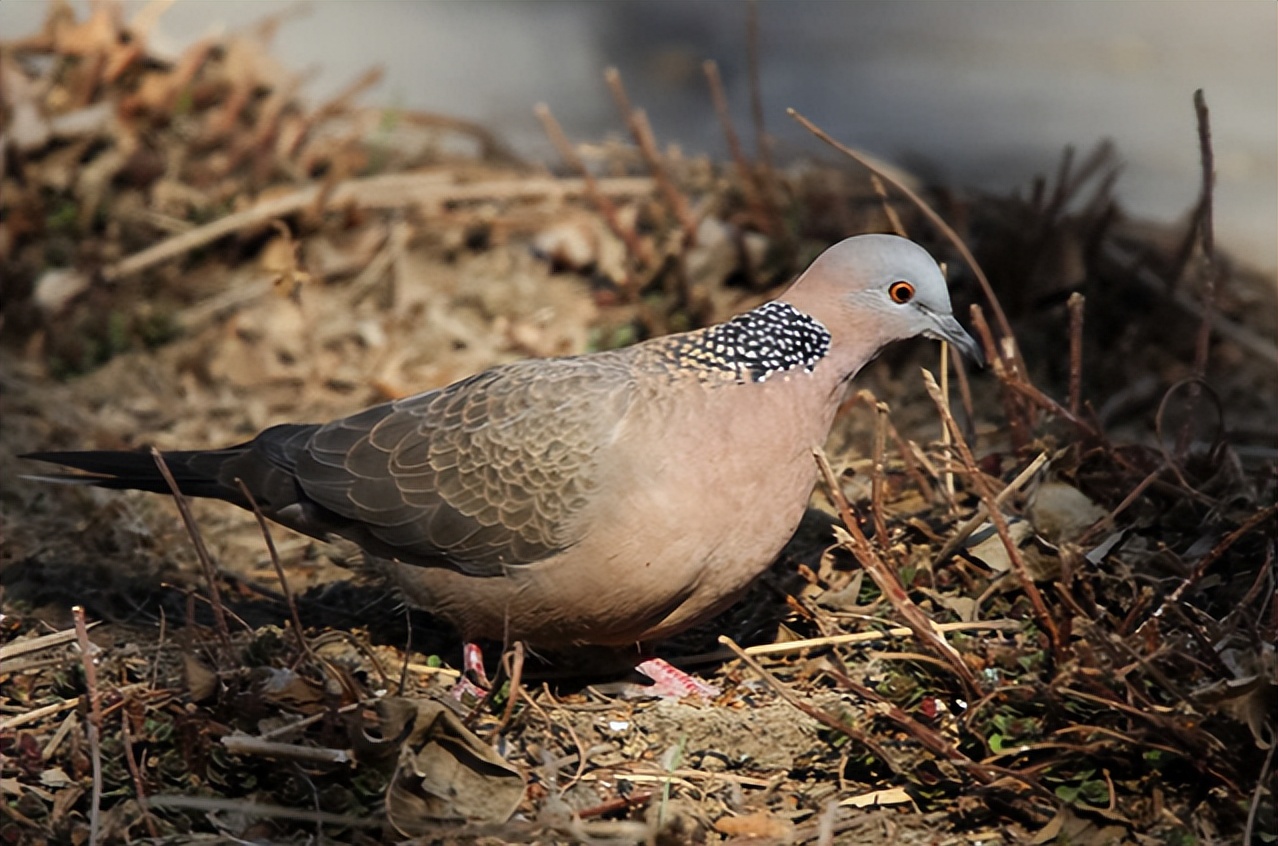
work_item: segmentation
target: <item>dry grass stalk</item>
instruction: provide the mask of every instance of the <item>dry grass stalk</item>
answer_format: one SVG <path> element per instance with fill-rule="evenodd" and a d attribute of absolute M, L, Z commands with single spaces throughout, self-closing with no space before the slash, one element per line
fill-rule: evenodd
<path fill-rule="evenodd" d="M 1002 389 L 1000 396 L 1013 447 L 1020 451 L 1032 441 L 1031 425 L 1025 404 L 1016 389 L 1023 384 L 1016 376 L 1015 363 L 1006 358 L 1003 350 L 995 341 L 983 311 L 977 303 L 971 306 L 972 323 L 985 350 L 987 360 Z"/>
<path fill-rule="evenodd" d="M 207 813 L 215 812 L 241 814 L 263 819 L 290 820 L 319 825 L 325 824 L 346 828 L 382 828 L 385 820 L 313 810 L 304 810 L 278 805 L 247 801 L 242 798 L 227 798 L 203 796 L 159 795 L 150 798 L 152 808 L 169 808 L 200 811 Z"/>
<path fill-rule="evenodd" d="M 645 110 L 637 108 L 633 113 L 634 130 L 639 148 L 655 179 L 659 190 L 673 214 L 683 232 L 683 245 L 686 249 L 696 244 L 698 223 L 687 198 L 679 189 L 670 175 L 664 160 L 657 147 L 656 140 Z"/>
<path fill-rule="evenodd" d="M 295 598 L 287 579 L 275 544 L 267 522 L 256 500 L 241 478 L 236 477 L 235 481 L 240 490 L 250 504 L 267 547 L 268 553 L 287 602 L 294 631 L 300 654 L 313 656 L 305 637 L 304 632 Z"/>
<path fill-rule="evenodd" d="M 972 760 L 942 734 L 916 720 L 898 706 L 882 697 L 875 691 L 855 681 L 841 671 L 831 668 L 826 670 L 842 686 L 869 702 L 875 703 L 881 713 L 915 738 L 930 752 L 942 760 L 961 767 L 981 784 L 990 784 L 1000 776 L 1011 777 L 1047 796 L 1052 795 L 1035 781 L 1023 773 Z"/>
<path fill-rule="evenodd" d="M 1155 433 L 1158 447 L 1163 456 L 1165 468 L 1171 470 L 1183 490 L 1198 500 L 1214 507 L 1216 503 L 1214 499 L 1198 490 L 1187 478 L 1182 466 L 1192 435 L 1192 420 L 1197 410 L 1202 406 L 1204 397 L 1210 398 L 1217 413 L 1218 428 L 1215 436 L 1210 443 L 1213 448 L 1222 442 L 1224 435 L 1224 412 L 1218 395 L 1205 380 L 1193 376 L 1173 383 L 1164 391 L 1155 415 Z M 1182 388 L 1188 394 L 1184 422 L 1176 434 L 1174 448 L 1170 447 L 1165 422 L 1174 397 Z"/>
<path fill-rule="evenodd" d="M 1147 290 L 1152 296 L 1168 302 L 1184 313 L 1210 322 L 1211 330 L 1256 357 L 1278 365 L 1278 346 L 1268 337 L 1217 312 L 1204 312 L 1201 302 L 1192 295 L 1169 284 L 1150 268 L 1142 264 L 1137 252 L 1107 240 L 1100 246 L 1103 257 L 1125 271 L 1129 278 Z"/>
<path fill-rule="evenodd" d="M 776 183 L 776 179 L 772 153 L 772 140 L 766 130 L 764 108 L 762 98 L 760 64 L 760 42 L 757 1 L 751 0 L 748 6 L 747 17 L 747 59 L 752 122 L 755 134 L 757 157 L 763 168 L 765 179 L 765 190 L 769 192 Z"/>
<path fill-rule="evenodd" d="M 0 646 L 0 662 L 8 661 L 27 654 L 64 645 L 77 640 L 78 634 L 75 628 L 1 645 Z M 96 621 L 87 625 L 87 629 L 91 629 L 99 625 L 101 621 Z"/>
<path fill-rule="evenodd" d="M 1196 563 L 1192 571 L 1164 601 L 1151 618 L 1157 618 L 1163 615 L 1169 607 L 1179 602 L 1186 591 L 1198 582 L 1212 565 L 1236 542 L 1250 533 L 1268 520 L 1278 515 L 1278 504 L 1273 504 L 1254 513 L 1238 527 L 1229 533 Z"/>
<path fill-rule="evenodd" d="M 1073 292 L 1067 302 L 1070 322 L 1069 335 L 1069 412 L 1076 417 L 1080 414 L 1081 398 L 1083 327 L 1085 298 L 1080 292 Z"/>
<path fill-rule="evenodd" d="M 907 237 L 906 230 L 895 208 L 891 203 L 882 180 L 877 173 L 871 172 L 870 177 L 871 185 L 880 202 L 881 206 L 888 221 L 892 233 L 902 237 Z"/>
<path fill-rule="evenodd" d="M 880 631 L 861 632 L 746 647 L 745 653 L 755 656 L 785 654 L 829 646 L 870 642 L 888 637 L 907 637 L 913 633 L 909 627 L 894 627 Z M 1022 624 L 1017 621 L 1007 620 L 997 621 L 956 622 L 934 624 L 937 631 L 942 633 L 980 631 L 1013 631 L 1022 628 Z M 717 652 L 709 655 L 721 655 Z"/>
<path fill-rule="evenodd" d="M 961 526 L 936 555 L 934 564 L 939 565 L 946 561 L 988 517 L 987 505 L 982 501 L 975 513 Z M 1000 506 L 1032 480 L 1048 461 L 1047 452 L 1039 455 L 994 497 L 994 506 Z"/>
<path fill-rule="evenodd" d="M 966 363 L 962 356 L 951 356 L 953 370 L 958 382 L 960 400 L 964 413 L 964 433 L 971 440 L 975 440 L 977 436 L 976 427 L 977 416 L 975 411 L 971 388 L 966 370 Z"/>
<path fill-rule="evenodd" d="M 923 375 L 925 386 L 945 424 L 950 429 L 960 458 L 966 469 L 975 491 L 985 506 L 988 515 L 1003 543 L 1023 589 L 1033 606 L 1038 623 L 1047 636 L 1053 654 L 1058 662 L 1064 658 L 1065 646 L 1061 639 L 1058 627 L 1027 569 L 1019 548 L 1011 537 L 1007 522 L 985 477 L 978 468 L 974 457 L 946 404 L 935 379 L 930 372 L 924 370 Z"/>
<path fill-rule="evenodd" d="M 641 155 L 656 181 L 659 192 L 682 229 L 685 247 L 695 244 L 697 224 L 686 198 L 675 185 L 657 148 L 654 136 L 645 111 L 633 105 L 617 67 L 610 67 L 605 70 L 605 80 L 617 108 Z"/>
<path fill-rule="evenodd" d="M 1005 338 L 1012 340 L 1014 357 L 1019 362 L 1020 354 L 1010 324 L 986 275 L 965 243 L 955 230 L 921 197 L 906 185 L 875 167 L 873 163 L 854 150 L 842 144 L 791 107 L 787 113 L 815 136 L 863 166 L 905 195 L 928 219 L 954 247 L 974 274 Z"/>
<path fill-rule="evenodd" d="M 220 739 L 221 744 L 232 754 L 265 757 L 280 760 L 294 761 L 306 764 L 346 764 L 352 762 L 352 755 L 350 751 L 342 749 L 322 748 L 264 740 L 262 738 L 238 734 L 227 734 Z"/>
<path fill-rule="evenodd" d="M 922 645 L 942 658 L 963 683 L 970 697 L 981 695 L 981 686 L 957 650 L 938 634 L 934 623 L 910 598 L 895 572 L 884 562 L 863 532 L 822 450 L 816 449 L 814 455 L 830 496 L 835 504 L 849 534 L 851 551 Z"/>
<path fill-rule="evenodd" d="M 958 512 L 958 505 L 952 493 L 947 490 L 941 482 L 941 472 L 922 448 L 915 441 L 905 441 L 898 435 L 898 447 L 912 456 L 914 461 L 929 474 L 934 481 L 929 487 L 934 495 L 939 494 L 944 500 L 951 514 Z"/>
<path fill-rule="evenodd" d="M 155 463 L 169 488 L 188 534 L 191 539 L 204 576 L 215 620 L 216 630 L 224 647 L 229 650 L 231 645 L 225 610 L 221 598 L 216 569 L 185 496 L 181 492 L 160 451 L 152 446 L 150 452 Z"/>
<path fill-rule="evenodd" d="M 1247 843 L 1254 843 L 1258 838 L 1253 837 L 1256 831 L 1256 823 L 1259 809 L 1263 797 L 1266 791 L 1266 785 L 1270 785 L 1269 790 L 1272 796 L 1272 784 L 1270 777 L 1272 772 L 1275 753 L 1278 743 L 1271 742 L 1251 797 L 1242 842 Z"/>
<path fill-rule="evenodd" d="M 760 677 L 786 702 L 823 725 L 847 736 L 868 750 L 895 772 L 904 772 L 904 768 L 878 743 L 866 733 L 804 700 L 786 685 L 778 679 L 727 635 L 721 635 L 718 640 Z"/>
<path fill-rule="evenodd" d="M 87 730 L 92 769 L 92 785 L 89 845 L 96 846 L 101 832 L 101 804 L 103 789 L 101 747 L 101 730 L 103 717 L 96 674 L 95 647 L 89 639 L 83 606 L 76 605 L 72 609 L 85 677 L 86 690 L 89 700 L 89 712 Z"/>
<path fill-rule="evenodd" d="M 490 733 L 490 737 L 497 738 L 509 723 L 522 693 L 522 676 L 525 660 L 525 647 L 522 641 L 516 641 L 510 650 L 502 658 L 502 665 L 509 682 L 509 691 L 507 701 L 502 715 L 498 723 Z"/>
<path fill-rule="evenodd" d="M 939 346 L 941 382 L 940 395 L 947 411 L 949 410 L 949 392 L 948 373 L 949 345 L 943 341 Z M 942 478 L 944 487 L 952 502 L 955 494 L 954 474 L 947 462 Z M 950 454 L 951 442 L 951 435 L 947 426 L 942 421 L 940 436 L 942 449 L 946 455 Z"/>
<path fill-rule="evenodd" d="M 706 76 L 712 99 L 730 154 L 737 172 L 740 186 L 753 220 L 760 230 L 769 234 L 779 232 L 781 225 L 778 212 L 768 199 L 765 187 L 761 186 L 754 169 L 745 155 L 732 120 L 717 63 L 707 59 L 703 64 L 703 70 Z"/>
<path fill-rule="evenodd" d="M 887 404 L 874 400 L 873 405 L 876 414 L 874 435 L 871 483 L 872 490 L 871 505 L 877 541 L 880 548 L 885 554 L 890 551 L 890 540 L 886 523 L 884 500 L 886 429 L 886 423 L 890 409 Z"/>
<path fill-rule="evenodd" d="M 548 136 L 560 155 L 581 178 L 586 186 L 585 194 L 604 220 L 610 231 L 624 243 L 631 260 L 643 266 L 651 261 L 650 253 L 633 229 L 621 223 L 616 207 L 608 197 L 598 189 L 598 182 L 575 150 L 546 104 L 538 103 L 534 110 Z M 625 289 L 633 294 L 637 285 L 629 262 L 627 262 Z"/>
<path fill-rule="evenodd" d="M 1202 178 L 1201 197 L 1202 212 L 1199 231 L 1203 257 L 1204 292 L 1202 296 L 1203 316 L 1196 342 L 1194 365 L 1194 372 L 1200 378 L 1205 377 L 1208 361 L 1212 319 L 1217 310 L 1217 289 L 1219 272 L 1214 249 L 1214 222 L 1213 201 L 1215 176 L 1209 112 L 1202 89 L 1197 89 L 1193 97 L 1199 137 Z"/>
<path fill-rule="evenodd" d="M 121 708 L 121 736 L 126 764 L 129 770 L 134 786 L 137 798 L 148 833 L 153 839 L 160 836 L 156 822 L 149 809 L 143 778 L 134 753 L 131 732 L 129 726 L 130 714 L 127 708 Z"/>
<path fill-rule="evenodd" d="M 909 445 L 889 419 L 886 419 L 886 426 L 889 434 L 905 468 L 905 472 L 909 475 L 920 493 L 924 495 L 926 499 L 931 500 L 935 498 L 936 488 L 927 478 L 922 471 L 919 463 Z"/>

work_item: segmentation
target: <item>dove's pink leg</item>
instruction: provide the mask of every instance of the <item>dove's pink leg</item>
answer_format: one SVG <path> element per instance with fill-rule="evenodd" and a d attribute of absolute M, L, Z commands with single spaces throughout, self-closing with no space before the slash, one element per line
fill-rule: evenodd
<path fill-rule="evenodd" d="M 650 658 L 636 665 L 635 670 L 653 680 L 654 684 L 646 690 L 663 698 L 681 698 L 692 695 L 696 695 L 706 699 L 714 699 L 722 693 L 719 689 L 680 670 L 659 658 Z"/>
<path fill-rule="evenodd" d="M 451 690 L 450 695 L 455 699 L 460 700 L 467 694 L 481 699 L 488 695 L 491 684 L 484 667 L 482 652 L 479 646 L 471 641 L 463 644 L 463 673 Z"/>

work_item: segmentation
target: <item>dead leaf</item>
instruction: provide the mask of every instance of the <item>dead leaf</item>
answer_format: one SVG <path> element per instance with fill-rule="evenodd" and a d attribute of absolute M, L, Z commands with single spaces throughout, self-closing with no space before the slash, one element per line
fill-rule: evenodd
<path fill-rule="evenodd" d="M 439 702 L 389 698 L 378 703 L 378 711 L 385 715 L 388 725 L 398 721 L 411 722 L 412 728 L 400 752 L 400 759 L 385 799 L 387 817 L 398 832 L 406 836 L 421 836 L 440 824 L 468 822 L 503 823 L 511 817 L 523 799 L 524 779 L 519 770 L 508 763 L 489 746 L 467 729 L 453 712 Z"/>
<path fill-rule="evenodd" d="M 218 675 L 207 667 L 197 658 L 189 654 L 183 654 L 183 674 L 191 701 L 198 703 L 211 698 L 217 690 L 219 682 Z"/>
<path fill-rule="evenodd" d="M 1008 517 L 1008 533 L 1019 551 L 1027 572 L 1034 581 L 1045 581 L 1056 577 L 1060 569 L 1060 561 L 1056 548 L 1037 535 L 1028 521 Z M 1012 562 L 1007 548 L 992 524 L 987 523 L 975 531 L 968 543 L 967 553 L 997 573 L 1004 574 L 1011 570 Z"/>
<path fill-rule="evenodd" d="M 1109 825 L 1101 827 L 1077 814 L 1067 807 L 1062 807 L 1052 819 L 1029 841 L 1033 844 L 1043 844 L 1055 842 L 1066 844 L 1086 843 L 1101 846 L 1115 845 L 1127 842 L 1127 828 L 1117 825 Z"/>
<path fill-rule="evenodd" d="M 839 802 L 839 806 L 862 808 L 901 804 L 913 802 L 905 788 L 898 787 L 872 791 L 847 798 Z"/>
<path fill-rule="evenodd" d="M 1005 573 L 1011 570 L 1012 564 L 1006 547 L 992 523 L 986 523 L 974 532 L 968 542 L 967 553 L 997 573 Z M 1011 539 L 1018 546 L 1033 534 L 1033 529 L 1029 523 L 1019 520 L 1008 520 L 1008 529 Z"/>
<path fill-rule="evenodd" d="M 1086 529 L 1107 515 L 1107 511 L 1099 506 L 1084 494 L 1072 486 L 1058 481 L 1049 481 L 1041 485 L 1034 494 L 1026 510 L 1026 515 L 1037 532 L 1048 541 L 1056 545 L 1078 538 Z"/>
<path fill-rule="evenodd" d="M 87 275 L 76 270 L 64 268 L 47 269 L 37 281 L 31 298 L 46 316 L 57 314 L 72 299 L 87 289 L 90 281 Z"/>
<path fill-rule="evenodd" d="M 714 828 L 721 833 L 731 837 L 764 838 L 790 843 L 794 835 L 794 825 L 791 821 L 783 819 L 765 811 L 760 811 L 741 816 L 725 816 L 714 822 Z"/>

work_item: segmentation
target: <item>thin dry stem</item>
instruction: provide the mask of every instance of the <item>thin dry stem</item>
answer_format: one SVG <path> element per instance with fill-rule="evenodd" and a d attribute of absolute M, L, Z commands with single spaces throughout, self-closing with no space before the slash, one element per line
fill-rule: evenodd
<path fill-rule="evenodd" d="M 887 404 L 874 400 L 873 405 L 876 415 L 873 448 L 873 456 L 871 482 L 872 490 L 871 505 L 877 541 L 881 550 L 885 553 L 890 549 L 890 541 L 884 511 L 884 490 L 886 435 L 886 423 L 889 412 Z"/>
<path fill-rule="evenodd" d="M 1070 321 L 1069 334 L 1069 410 L 1071 415 L 1077 418 L 1080 413 L 1081 399 L 1083 335 L 1083 325 L 1085 298 L 1080 292 L 1073 292 L 1067 303 Z"/>
<path fill-rule="evenodd" d="M 905 467 L 906 472 L 911 478 L 916 486 L 924 495 L 928 499 L 935 497 L 936 489 L 927 479 L 923 473 L 918 462 L 909 446 L 889 419 L 885 422 L 889 433 Z"/>
<path fill-rule="evenodd" d="M 752 656 L 775 656 L 834 646 L 867 643 L 890 638 L 910 637 L 914 633 L 909 627 L 896 626 L 885 630 L 866 631 L 750 646 L 744 649 L 745 653 Z M 1021 630 L 1025 626 L 1017 620 L 995 620 L 989 621 L 937 623 L 935 627 L 938 632 L 1011 631 Z M 718 650 L 682 657 L 673 662 L 680 668 L 721 661 L 734 655 L 730 651 Z"/>
<path fill-rule="evenodd" d="M 611 232 L 625 244 L 629 255 L 642 264 L 646 264 L 651 257 L 634 231 L 621 223 L 616 207 L 606 195 L 599 190 L 597 181 L 575 150 L 547 105 L 541 102 L 535 106 L 534 110 L 550 140 L 566 163 L 579 174 L 585 185 L 585 194 L 598 211 Z M 627 290 L 634 290 L 633 280 L 627 267 Z"/>
<path fill-rule="evenodd" d="M 1278 366 L 1278 347 L 1271 338 L 1228 318 L 1219 312 L 1205 312 L 1200 301 L 1191 294 L 1175 288 L 1148 267 L 1140 263 L 1142 259 L 1134 249 L 1106 240 L 1100 246 L 1100 251 L 1105 260 L 1114 263 L 1129 278 L 1147 290 L 1153 296 L 1170 303 L 1185 314 L 1210 321 L 1212 331 L 1236 345 L 1250 354 Z"/>
<path fill-rule="evenodd" d="M 72 609 L 85 677 L 86 689 L 89 700 L 89 713 L 87 731 L 92 767 L 92 784 L 89 845 L 96 846 L 101 832 L 101 804 L 103 789 L 101 746 L 101 729 L 103 717 L 97 683 L 94 647 L 88 637 L 84 607 L 76 605 Z"/>
<path fill-rule="evenodd" d="M 897 211 L 891 203 L 882 180 L 877 173 L 871 172 L 870 177 L 871 186 L 879 200 L 892 232 L 901 237 L 908 237 L 904 226 Z"/>
<path fill-rule="evenodd" d="M 614 67 L 605 69 L 605 80 L 619 112 L 657 184 L 658 189 L 683 230 L 686 246 L 695 243 L 697 224 L 686 199 L 673 183 L 657 148 L 654 136 L 644 110 L 634 107 L 626 90 L 619 71 Z"/>
<path fill-rule="evenodd" d="M 935 564 L 940 564 L 947 560 L 985 520 L 987 516 L 987 505 L 982 502 L 973 516 L 966 521 L 945 544 L 934 559 Z M 995 505 L 1000 506 L 1015 493 L 1025 486 L 1039 471 L 1047 463 L 1048 457 L 1046 452 L 1040 454 L 1000 492 L 994 498 Z"/>
<path fill-rule="evenodd" d="M 255 498 L 242 479 L 236 477 L 235 482 L 249 503 L 254 514 L 266 544 L 268 552 L 286 600 L 299 650 L 306 655 L 312 654 L 304 635 L 304 631 L 294 595 L 289 584 L 268 524 Z"/>
<path fill-rule="evenodd" d="M 73 628 L 37 637 L 0 645 L 0 662 L 5 662 L 30 653 L 64 645 L 76 640 L 78 635 L 77 631 Z M 95 627 L 100 623 L 96 621 L 88 625 L 89 630 Z"/>
<path fill-rule="evenodd" d="M 895 772 L 904 772 L 890 754 L 866 733 L 848 724 L 842 720 L 807 702 L 779 680 L 727 635 L 721 635 L 718 639 L 720 644 L 726 647 L 760 677 L 786 702 L 820 723 L 850 738 L 869 750 Z"/>
<path fill-rule="evenodd" d="M 1019 348 L 1009 322 L 985 273 L 957 232 L 921 197 L 908 186 L 877 168 L 866 158 L 854 150 L 839 142 L 791 107 L 787 113 L 817 137 L 866 168 L 902 193 L 913 202 L 955 248 L 976 277 L 1004 337 L 1012 340 L 1016 357 L 1019 361 Z"/>
<path fill-rule="evenodd" d="M 935 379 L 930 372 L 923 370 L 924 384 L 945 423 L 950 429 L 959 455 L 971 479 L 972 483 L 1007 551 L 1013 567 L 1032 606 L 1039 624 L 1046 634 L 1054 655 L 1059 660 L 1064 657 L 1064 648 L 1057 625 L 1027 569 L 1019 548 L 1011 537 L 1007 522 L 1001 511 L 984 475 L 980 472 L 973 455 L 953 417 L 949 412 Z"/>
<path fill-rule="evenodd" d="M 1210 318 L 1217 310 L 1217 279 L 1218 269 L 1214 248 L 1214 223 L 1213 200 L 1215 176 L 1209 112 L 1202 88 L 1194 91 L 1194 104 L 1198 127 L 1202 175 L 1201 200 L 1203 209 L 1200 226 L 1204 278 L 1203 305 L 1204 314 L 1197 339 L 1194 363 L 1194 372 L 1200 379 L 1205 376 L 1207 367 L 1212 323 Z"/>
<path fill-rule="evenodd" d="M 976 417 L 974 409 L 974 404 L 964 359 L 961 355 L 952 357 L 952 366 L 957 379 L 961 404 L 963 408 L 965 420 L 964 430 L 973 441 L 976 437 Z"/>
<path fill-rule="evenodd" d="M 510 652 L 503 656 L 503 662 L 509 681 L 509 692 L 506 705 L 500 720 L 490 734 L 494 738 L 499 735 L 509 723 L 522 693 L 522 676 L 525 660 L 525 647 L 523 641 L 515 641 Z"/>
<path fill-rule="evenodd" d="M 914 441 L 904 442 L 914 459 L 921 467 L 925 469 L 935 482 L 932 488 L 934 493 L 938 493 L 944 499 L 951 512 L 957 511 L 957 504 L 954 496 L 940 483 L 941 472 L 931 460 L 923 449 Z"/>
<path fill-rule="evenodd" d="M 1153 615 L 1155 618 L 1163 615 L 1168 607 L 1179 602 L 1185 592 L 1201 579 L 1209 567 L 1213 564 L 1235 543 L 1260 525 L 1278 514 L 1278 504 L 1273 504 L 1253 514 L 1237 528 L 1228 534 L 1197 562 L 1193 570 L 1167 598 Z"/>
<path fill-rule="evenodd" d="M 751 0 L 748 6 L 747 17 L 747 57 L 752 121 L 755 134 L 757 157 L 762 164 L 769 184 L 774 184 L 774 167 L 772 157 L 772 141 L 766 130 L 764 108 L 762 99 L 760 63 L 760 41 L 757 0 Z"/>
<path fill-rule="evenodd" d="M 1015 363 L 1005 358 L 1003 350 L 996 344 L 983 312 L 979 305 L 973 303 L 971 310 L 973 325 L 986 350 L 987 358 L 996 377 L 1002 386 L 1001 397 L 1012 443 L 1018 451 L 1031 442 L 1030 425 L 1026 418 L 1024 404 L 1016 392 L 1021 385 L 1033 389 L 1032 385 L 1017 378 Z M 1062 408 L 1062 413 L 1068 413 Z"/>
<path fill-rule="evenodd" d="M 332 825 L 345 828 L 382 828 L 386 821 L 382 819 L 312 810 L 297 809 L 279 805 L 245 801 L 241 797 L 230 798 L 203 796 L 167 795 L 152 796 L 150 802 L 153 808 L 171 808 L 207 812 L 218 812 L 240 814 L 262 819 L 293 820 L 308 823 Z"/>
<path fill-rule="evenodd" d="M 865 699 L 876 704 L 880 713 L 895 722 L 937 757 L 963 769 L 982 784 L 988 784 L 1001 777 L 1018 781 L 1045 798 L 1053 798 L 1052 794 L 1032 776 L 1031 771 L 1019 771 L 971 759 L 947 739 L 944 734 L 918 721 L 898 706 L 888 701 L 875 691 L 853 680 L 838 669 L 828 669 L 829 674 L 841 685 Z"/>
<path fill-rule="evenodd" d="M 1254 843 L 1257 839 L 1253 839 L 1253 835 L 1256 830 L 1256 823 L 1260 806 L 1272 771 L 1275 753 L 1278 744 L 1271 742 L 1249 802 L 1247 818 L 1242 843 Z"/>
<path fill-rule="evenodd" d="M 703 64 L 703 70 L 706 76 L 712 99 L 730 154 L 735 166 L 746 203 L 750 207 L 753 218 L 762 231 L 769 232 L 775 231 L 774 226 L 775 221 L 767 203 L 762 197 L 763 190 L 758 184 L 755 173 L 744 153 L 731 116 L 717 63 L 707 59 Z"/>
<path fill-rule="evenodd" d="M 830 496 L 847 528 L 851 542 L 851 550 L 907 626 L 913 631 L 919 642 L 944 659 L 966 687 L 969 696 L 979 695 L 981 687 L 959 653 L 936 631 L 934 623 L 910 598 L 896 574 L 880 557 L 862 531 L 849 503 L 843 493 L 823 451 L 818 448 L 813 452 Z"/>
<path fill-rule="evenodd" d="M 188 534 L 191 539 L 204 576 L 219 638 L 226 648 L 230 649 L 230 636 L 224 608 L 221 599 L 216 570 L 185 496 L 181 492 L 161 452 L 156 447 L 151 447 L 152 458 L 169 488 Z"/>
<path fill-rule="evenodd" d="M 130 716 L 127 708 L 121 710 L 121 734 L 126 763 L 133 781 L 139 806 L 150 837 L 159 838 L 160 834 L 154 818 L 150 812 L 142 776 L 133 748 L 131 733 L 129 728 Z"/>
<path fill-rule="evenodd" d="M 352 761 L 352 754 L 346 750 L 285 743 L 265 740 L 259 737 L 239 734 L 227 734 L 220 739 L 222 744 L 231 754 L 262 757 L 279 760 L 294 761 L 305 764 L 346 764 Z"/>
<path fill-rule="evenodd" d="M 949 394 L 948 373 L 949 345 L 942 341 L 940 348 L 941 397 L 948 415 L 949 409 Z M 947 464 L 942 477 L 944 487 L 952 502 L 955 493 L 954 474 Z M 942 422 L 940 437 L 942 447 L 946 454 L 949 454 L 951 445 L 951 435 L 948 427 Z"/>

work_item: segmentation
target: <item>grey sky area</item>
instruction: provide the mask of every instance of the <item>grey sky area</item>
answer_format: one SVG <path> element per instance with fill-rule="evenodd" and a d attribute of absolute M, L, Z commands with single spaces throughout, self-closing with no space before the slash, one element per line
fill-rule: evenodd
<path fill-rule="evenodd" d="M 785 151 L 825 152 L 784 116 L 788 105 L 803 112 L 849 144 L 957 184 L 1001 191 L 1053 170 L 1066 143 L 1085 149 L 1104 137 L 1115 141 L 1126 166 L 1117 191 L 1130 212 L 1158 220 L 1178 220 L 1197 195 L 1199 164 L 1191 92 L 1203 87 L 1211 109 L 1219 181 L 1216 210 L 1219 241 L 1264 270 L 1278 267 L 1278 7 L 1269 0 L 1106 0 L 842 2 L 831 0 L 762 0 L 759 5 L 763 92 L 769 125 Z M 658 137 L 692 152 L 722 153 L 723 144 L 699 64 L 706 58 L 718 60 L 741 128 L 748 127 L 746 4 L 737 0 L 489 0 L 412 2 L 323 0 L 298 5 L 275 0 L 179 0 L 162 17 L 156 39 L 173 51 L 212 29 L 240 27 L 288 7 L 295 11 L 277 34 L 275 55 L 289 67 L 315 71 L 307 90 L 315 98 L 334 91 L 374 64 L 385 68 L 384 81 L 364 100 L 472 118 L 490 126 L 528 157 L 554 161 L 531 110 L 535 102 L 546 101 L 574 139 L 595 140 L 621 129 L 600 74 L 609 65 L 619 67 L 636 103 L 647 109 Z M 45 12 L 44 0 L 0 0 L 0 34 L 10 38 L 36 29 Z M 142 6 L 126 1 L 126 15 Z"/>

